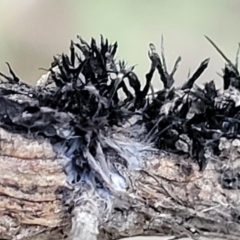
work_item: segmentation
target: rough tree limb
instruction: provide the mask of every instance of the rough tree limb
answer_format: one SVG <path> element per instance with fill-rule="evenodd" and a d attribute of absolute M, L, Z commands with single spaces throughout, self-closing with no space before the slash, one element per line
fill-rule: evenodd
<path fill-rule="evenodd" d="M 206 84 L 204 90 L 198 88 L 191 98 L 183 101 L 186 91 L 192 91 L 193 84 L 208 64 L 208 60 L 203 61 L 196 73 L 179 89 L 172 88 L 174 81 L 172 74 L 166 73 L 165 60 L 159 57 L 154 46 L 150 45 L 149 55 L 152 62 L 151 70 L 146 76 L 147 82 L 143 91 L 136 76 L 120 62 L 120 70 L 115 69 L 117 79 L 111 79 L 110 92 L 102 97 L 104 88 L 109 91 L 107 83 L 99 86 L 94 82 L 86 82 L 84 78 L 79 80 L 81 73 L 91 80 L 108 69 L 109 65 L 117 67 L 112 57 L 116 51 L 116 44 L 109 47 L 107 42 L 102 41 L 101 52 L 92 38 L 91 47 L 81 39 L 83 46 L 76 44 L 86 56 L 86 60 L 79 59 L 79 65 L 75 67 L 75 55 L 73 41 L 70 48 L 72 53 L 70 59 L 64 55 L 54 63 L 58 65 L 57 71 L 52 65 L 51 71 L 40 80 L 36 89 L 20 81 L 8 66 L 13 78 L 0 74 L 8 80 L 1 85 L 1 104 L 0 153 L 0 239 L 22 240 L 26 239 L 111 240 L 141 235 L 149 236 L 155 235 L 183 237 L 188 236 L 195 240 L 202 236 L 212 239 L 240 239 L 240 209 L 239 205 L 240 173 L 240 137 L 237 133 L 239 121 L 239 73 L 232 64 L 225 69 L 224 81 L 226 82 L 223 95 L 218 93 L 213 82 Z M 157 107 L 159 100 L 161 108 L 149 108 L 148 123 L 153 124 L 148 133 L 146 123 L 143 127 L 143 114 L 136 120 L 137 112 L 131 113 L 132 109 L 142 108 L 147 104 L 146 97 L 156 67 L 166 88 L 158 93 L 158 101 L 153 100 Z M 215 113 L 223 120 L 218 124 L 223 130 L 208 128 L 206 120 L 202 125 L 190 123 L 197 118 L 204 118 L 218 103 L 226 106 L 229 115 L 224 118 L 223 114 Z M 129 114 L 124 123 L 115 118 L 120 124 L 100 124 L 106 116 L 97 114 L 111 111 L 110 106 L 115 106 L 116 110 L 109 118 L 114 118 L 119 112 L 123 119 Z M 166 149 L 167 143 L 170 150 L 173 141 L 175 149 L 180 143 L 181 156 L 154 149 L 150 138 L 155 138 L 155 144 L 162 144 L 159 149 Z M 125 110 L 121 105 L 117 105 L 118 99 L 116 92 L 121 87 L 127 96 Z M 186 141 L 187 135 L 180 127 L 187 118 L 187 113 L 195 115 L 189 118 L 184 127 L 192 126 L 190 136 Z M 127 76 L 136 93 L 135 99 L 122 80 Z M 173 126 L 178 126 L 178 140 L 171 140 L 175 135 Z M 173 134 L 158 138 L 167 129 L 171 129 Z M 167 119 L 171 106 L 175 107 L 170 111 L 177 114 L 174 118 Z M 219 153 L 214 155 L 209 146 L 217 146 Z M 51 90 L 51 81 L 56 81 L 55 92 Z M 96 104 L 97 108 L 85 107 L 84 104 Z M 48 101 L 42 106 L 42 93 Z M 45 88 L 45 79 L 49 80 L 49 89 Z M 56 100 L 56 109 L 48 107 Z M 40 138 L 41 134 L 35 134 L 42 131 L 47 139 Z M 207 136 L 203 145 L 201 132 Z M 206 114 L 206 103 L 212 106 Z M 68 111 L 69 99 L 73 101 Z M 87 91 L 91 98 L 84 98 Z M 156 114 L 156 122 L 150 122 Z M 60 137 L 63 141 L 56 147 Z M 96 60 L 95 55 L 99 57 L 100 65 Z M 189 107 L 189 102 L 194 102 L 193 107 Z M 80 117 L 87 113 L 89 118 Z M 193 142 L 185 147 L 188 140 Z M 82 96 L 82 102 L 76 102 Z M 96 110 L 93 116 L 90 110 Z M 70 97 L 76 92 L 75 98 Z M 51 137 L 56 142 L 50 142 Z M 75 180 L 69 182 L 69 177 Z M 143 132 L 144 138 L 140 140 Z M 68 162 L 72 164 L 69 169 Z M 231 111 L 235 114 L 232 118 Z"/>
<path fill-rule="evenodd" d="M 237 214 L 239 199 L 238 191 L 223 189 L 218 181 L 218 174 L 211 163 L 203 173 L 199 172 L 197 166 L 190 161 L 166 154 L 150 156 L 143 170 L 139 172 L 128 172 L 132 183 L 132 188 L 126 193 L 134 197 L 134 202 L 129 209 L 115 209 L 104 223 L 99 217 L 95 202 L 91 198 L 95 194 L 86 191 L 79 201 L 79 205 L 75 207 L 70 204 L 76 190 L 67 187 L 66 178 L 60 163 L 61 159 L 57 157 L 49 143 L 45 140 L 28 139 L 22 136 L 0 129 L 1 163 L 0 174 L 1 208 L 1 223 L 0 233 L 1 239 L 37 239 L 38 234 L 40 239 L 62 239 L 70 232 L 69 239 L 116 239 L 139 235 L 167 235 L 190 236 L 195 240 L 198 236 L 215 237 L 229 239 L 239 239 L 240 235 L 239 217 L 233 217 Z"/>

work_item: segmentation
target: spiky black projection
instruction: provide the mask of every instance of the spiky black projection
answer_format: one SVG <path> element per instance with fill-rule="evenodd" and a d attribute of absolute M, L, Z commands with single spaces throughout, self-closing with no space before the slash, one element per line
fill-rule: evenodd
<path fill-rule="evenodd" d="M 138 168 L 141 164 L 138 158 L 142 151 L 155 148 L 177 154 L 184 154 L 196 160 L 201 170 L 205 168 L 207 161 L 205 157 L 205 151 L 210 149 L 215 154 L 219 153 L 218 145 L 220 137 L 233 138 L 239 138 L 240 128 L 240 103 L 236 98 L 240 89 L 238 68 L 228 60 L 224 72 L 224 92 L 220 93 L 216 88 L 213 81 L 206 83 L 203 88 L 193 85 L 207 67 L 209 60 L 204 60 L 193 75 L 179 88 L 174 87 L 174 75 L 181 59 L 178 58 L 171 73 L 167 72 L 163 51 L 160 58 L 153 44 L 150 44 L 149 56 L 151 61 L 150 71 L 146 75 L 146 84 L 142 87 L 138 78 L 131 68 L 127 68 L 124 62 L 115 60 L 115 55 L 117 48 L 117 43 L 112 45 L 102 38 L 99 47 L 93 38 L 90 45 L 79 37 L 79 43 L 70 42 L 70 57 L 64 54 L 55 58 L 50 69 L 50 74 L 44 84 L 34 87 L 23 82 L 14 74 L 9 66 L 11 77 L 0 74 L 5 79 L 0 84 L 0 126 L 10 131 L 28 135 L 41 136 L 50 139 L 54 146 L 63 153 L 67 160 L 66 168 L 72 184 L 83 181 L 90 181 L 100 188 L 106 187 L 111 190 L 115 187 L 124 187 L 124 182 L 119 177 L 114 181 L 119 166 Z M 164 87 L 160 92 L 153 92 L 151 85 L 151 78 L 157 69 Z M 115 138 L 113 134 L 119 131 L 123 132 L 123 139 Z M 124 96 L 119 97 L 119 90 L 122 90 Z M 111 153 L 115 158 L 111 162 Z M 128 124 L 128 120 L 134 124 Z"/>

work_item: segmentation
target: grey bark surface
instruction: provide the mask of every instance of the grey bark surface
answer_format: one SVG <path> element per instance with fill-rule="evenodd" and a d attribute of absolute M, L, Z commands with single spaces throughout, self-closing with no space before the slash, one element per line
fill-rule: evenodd
<path fill-rule="evenodd" d="M 206 157 L 208 163 L 206 169 L 200 173 L 198 164 L 194 163 L 193 159 L 156 150 L 146 142 L 139 143 L 138 139 L 144 129 L 138 129 L 142 126 L 135 125 L 136 129 L 131 129 L 131 118 L 124 126 L 110 129 L 109 135 L 103 140 L 114 149 L 126 148 L 124 159 L 131 158 L 131 154 L 127 155 L 129 149 L 136 154 L 135 158 L 140 166 L 125 167 L 115 160 L 123 156 L 112 153 L 106 154 L 112 164 L 119 175 L 111 186 L 110 178 L 103 179 L 109 188 L 123 184 L 124 187 L 109 189 L 111 194 L 101 197 L 95 186 L 89 181 L 83 184 L 68 184 L 66 169 L 66 159 L 60 154 L 54 151 L 54 147 L 45 139 L 11 133 L 1 128 L 0 129 L 0 239 L 22 240 L 26 239 L 51 240 L 63 239 L 74 240 L 113 240 L 136 236 L 176 236 L 176 238 L 187 237 L 194 239 L 201 237 L 233 240 L 240 239 L 240 216 L 238 175 L 231 190 L 223 188 L 224 176 L 223 172 L 228 169 L 238 169 L 240 165 L 240 141 L 221 139 L 219 147 L 221 154 L 218 158 L 209 152 Z M 38 81 L 38 86 L 43 85 L 48 77 L 48 73 Z M 137 133 L 137 137 L 127 137 L 132 134 Z M 232 180 L 234 176 L 227 176 Z M 98 155 L 103 155 L 100 150 Z"/>
<path fill-rule="evenodd" d="M 142 235 L 146 236 L 159 235 L 175 235 L 179 237 L 189 236 L 196 240 L 200 236 L 204 236 L 210 239 L 214 237 L 225 239 L 240 239 L 239 204 L 239 191 L 223 189 L 219 181 L 219 174 L 213 159 L 209 154 L 209 164 L 204 172 L 199 172 L 198 168 L 191 159 L 182 159 L 178 156 L 171 155 L 166 153 L 150 154 L 143 169 L 138 171 L 125 171 L 131 182 L 131 187 L 124 193 L 125 199 L 130 204 L 121 208 L 113 209 L 108 217 L 101 215 L 101 207 L 97 201 L 93 190 L 87 186 L 69 187 L 66 181 L 66 177 L 61 164 L 62 159 L 54 152 L 52 146 L 45 140 L 29 138 L 0 129 L 0 159 L 1 163 L 0 174 L 0 233 L 1 239 L 67 239 L 75 240 L 82 239 L 114 239 Z M 230 166 L 238 167 L 239 160 L 238 152 L 240 143 L 236 140 L 232 142 L 221 139 L 222 155 L 228 156 Z M 81 196 L 75 194 L 81 190 Z M 112 197 L 111 201 L 117 200 Z"/>

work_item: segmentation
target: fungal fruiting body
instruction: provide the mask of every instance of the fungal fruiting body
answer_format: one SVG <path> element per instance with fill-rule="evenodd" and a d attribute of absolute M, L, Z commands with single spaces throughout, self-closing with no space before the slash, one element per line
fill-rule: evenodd
<path fill-rule="evenodd" d="M 101 40 L 99 46 L 93 38 L 89 44 L 78 36 L 78 43 L 70 42 L 70 55 L 62 54 L 55 58 L 47 74 L 41 78 L 36 87 L 32 86 L 20 80 L 8 65 L 11 77 L 1 74 L 3 78 L 0 84 L 0 121 L 1 127 L 13 132 L 49 139 L 58 153 L 64 156 L 63 164 L 69 183 L 74 185 L 84 183 L 90 184 L 104 199 L 129 187 L 127 172 L 140 170 L 147 156 L 157 151 L 164 151 L 187 156 L 196 161 L 201 171 L 205 169 L 207 162 L 205 152 L 211 150 L 215 155 L 219 153 L 218 145 L 221 138 L 238 138 L 240 125 L 239 106 L 239 74 L 236 66 L 228 60 L 224 72 L 224 88 L 223 92 L 218 91 L 213 81 L 206 83 L 202 89 L 194 83 L 208 67 L 209 59 L 204 60 L 193 74 L 178 88 L 174 87 L 174 75 L 181 59 L 177 59 L 172 72 L 168 73 L 166 66 L 162 45 L 161 58 L 157 52 L 154 45 L 150 43 L 149 57 L 152 62 L 143 87 L 134 71 L 134 67 L 127 67 L 125 62 L 116 60 L 117 43 L 111 44 L 101 36 Z M 158 72 L 164 88 L 158 92 L 154 92 L 151 86 L 151 81 L 155 71 Z M 121 89 L 123 96 L 118 95 Z"/>

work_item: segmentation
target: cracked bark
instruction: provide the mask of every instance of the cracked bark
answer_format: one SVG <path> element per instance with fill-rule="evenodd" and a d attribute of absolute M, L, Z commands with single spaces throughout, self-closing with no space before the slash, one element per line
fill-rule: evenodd
<path fill-rule="evenodd" d="M 62 159 L 54 152 L 51 144 L 44 140 L 37 140 L 33 138 L 29 138 L 0 129 L 0 160 L 1 164 L 0 173 L 0 239 L 69 239 L 73 240 L 84 239 L 92 240 L 97 239 L 119 239 L 125 237 L 141 235 L 149 236 L 154 235 L 166 235 L 189 236 L 196 240 L 199 236 L 204 236 L 210 239 L 214 237 L 226 239 L 240 239 L 239 191 L 223 189 L 218 180 L 219 174 L 214 164 L 211 160 L 204 172 L 199 172 L 197 166 L 190 160 L 163 153 L 158 155 L 150 156 L 142 170 L 134 172 L 126 172 L 131 179 L 132 185 L 127 191 L 127 195 L 133 200 L 128 208 L 114 209 L 108 217 L 103 220 L 92 191 L 81 189 L 83 193 L 77 202 L 74 195 L 80 189 L 69 187 L 66 183 L 66 177 L 61 164 Z M 231 148 L 228 159 L 236 167 L 239 163 Z"/>

